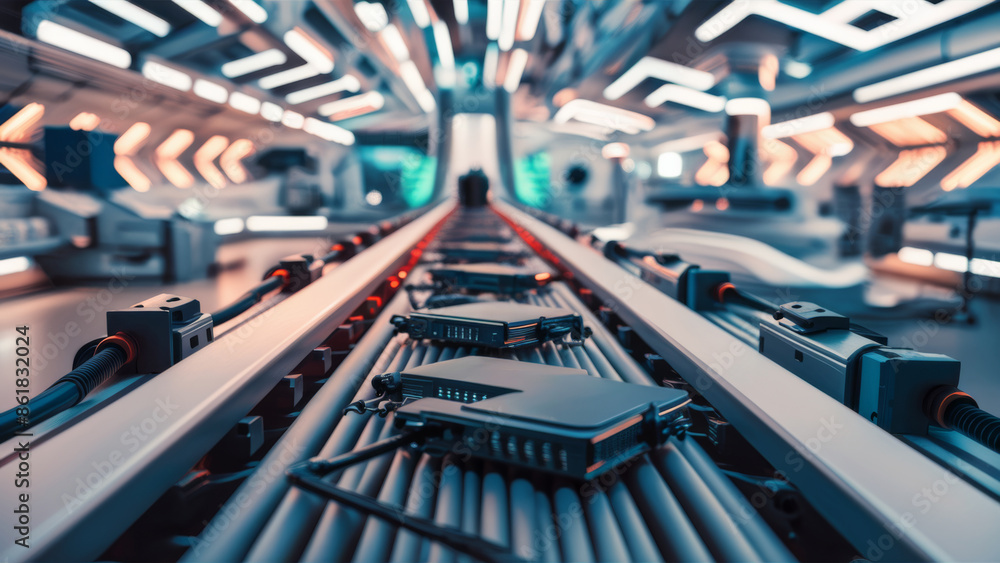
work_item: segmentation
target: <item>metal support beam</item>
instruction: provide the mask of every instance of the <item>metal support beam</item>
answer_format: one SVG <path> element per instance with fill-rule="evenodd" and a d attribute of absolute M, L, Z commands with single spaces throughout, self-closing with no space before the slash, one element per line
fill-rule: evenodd
<path fill-rule="evenodd" d="M 495 209 L 530 232 L 575 278 L 611 307 L 643 339 L 716 407 L 778 471 L 795 484 L 818 510 L 869 560 L 900 561 L 935 560 L 958 561 L 992 561 L 1000 551 L 1000 537 L 983 533 L 983 522 L 1000 522 L 1000 504 L 886 432 L 766 358 L 747 345 L 603 257 L 542 222 L 505 203 L 496 202 Z"/>

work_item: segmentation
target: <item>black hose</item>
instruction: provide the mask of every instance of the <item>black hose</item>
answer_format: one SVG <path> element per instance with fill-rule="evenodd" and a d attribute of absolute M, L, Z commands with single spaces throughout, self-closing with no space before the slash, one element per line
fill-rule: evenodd
<path fill-rule="evenodd" d="M 211 314 L 213 320 L 213 324 L 217 326 L 229 321 L 248 310 L 254 305 L 260 302 L 264 295 L 281 287 L 285 279 L 280 276 L 271 276 L 259 285 L 247 292 L 231 304 Z"/>
<path fill-rule="evenodd" d="M 996 452 L 1000 453 L 1000 418 L 981 409 L 969 402 L 955 402 L 950 406 L 945 414 L 945 420 L 947 427 L 960 432 L 979 443 Z"/>
<path fill-rule="evenodd" d="M 101 350 L 91 358 L 70 372 L 25 405 L 8 410 L 0 415 L 0 441 L 4 441 L 21 432 L 77 404 L 90 392 L 117 372 L 128 361 L 128 352 L 114 344 Z M 18 413 L 18 409 L 27 406 L 27 416 Z"/>

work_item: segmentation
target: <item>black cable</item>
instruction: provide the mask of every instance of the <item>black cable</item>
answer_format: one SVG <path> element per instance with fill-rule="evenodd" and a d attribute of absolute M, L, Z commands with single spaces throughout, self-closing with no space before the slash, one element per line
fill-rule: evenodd
<path fill-rule="evenodd" d="M 748 292 L 733 287 L 737 300 L 750 307 L 767 313 L 772 314 L 780 309 L 780 306 Z"/>
<path fill-rule="evenodd" d="M 91 358 L 70 372 L 25 405 L 21 405 L 0 414 L 0 441 L 4 441 L 25 430 L 77 404 L 90 392 L 117 372 L 128 360 L 128 352 L 116 345 L 110 345 L 99 351 Z M 28 407 L 28 416 L 18 415 L 18 408 Z"/>
<path fill-rule="evenodd" d="M 968 402 L 954 402 L 948 408 L 945 414 L 945 421 L 948 428 L 958 431 L 995 452 L 1000 453 L 1000 418 L 979 408 L 975 404 Z"/>
<path fill-rule="evenodd" d="M 264 295 L 281 287 L 285 279 L 281 276 L 270 276 L 266 280 L 256 287 L 247 292 L 231 304 L 211 314 L 215 327 L 229 321 L 248 310 L 254 305 L 260 302 Z"/>
<path fill-rule="evenodd" d="M 458 552 L 467 554 L 479 560 L 491 563 L 525 562 L 507 548 L 456 528 L 441 525 L 429 519 L 407 514 L 404 507 L 388 504 L 324 480 L 323 476 L 351 465 L 373 458 L 414 442 L 422 443 L 427 431 L 422 429 L 405 434 L 396 435 L 347 454 L 328 460 L 313 459 L 290 467 L 286 473 L 292 484 L 333 501 L 412 531 L 430 540 L 438 542 Z"/>

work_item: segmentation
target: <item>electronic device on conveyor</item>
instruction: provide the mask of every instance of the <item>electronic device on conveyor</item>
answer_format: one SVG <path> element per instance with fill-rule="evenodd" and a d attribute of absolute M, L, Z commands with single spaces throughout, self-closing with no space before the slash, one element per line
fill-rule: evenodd
<path fill-rule="evenodd" d="M 515 263 L 525 258 L 528 254 L 518 246 L 501 244 L 489 242 L 441 242 L 433 250 L 441 255 L 441 261 L 447 263 Z"/>
<path fill-rule="evenodd" d="M 568 334 L 577 341 L 589 336 L 590 331 L 584 326 L 582 317 L 569 309 L 538 306 L 512 302 L 476 302 L 413 312 L 408 316 L 394 315 L 390 320 L 399 332 L 408 333 L 413 339 L 427 339 L 445 342 L 492 348 L 516 348 L 556 339 Z"/>
<path fill-rule="evenodd" d="M 672 435 L 682 435 L 690 423 L 686 417 L 687 393 L 677 389 L 643 386 L 590 376 L 584 370 L 485 357 L 468 357 L 420 366 L 375 377 L 372 382 L 380 398 L 352 404 L 347 411 L 358 412 L 395 410 L 396 425 L 426 431 L 425 452 L 443 454 L 460 450 L 474 456 L 588 480 L 665 442 Z"/>
<path fill-rule="evenodd" d="M 552 279 L 552 275 L 547 272 L 532 271 L 521 267 L 498 264 L 460 264 L 437 267 L 429 270 L 432 280 L 437 284 L 447 288 L 453 288 L 465 290 L 471 292 L 485 292 L 506 295 L 516 295 L 540 287 Z"/>

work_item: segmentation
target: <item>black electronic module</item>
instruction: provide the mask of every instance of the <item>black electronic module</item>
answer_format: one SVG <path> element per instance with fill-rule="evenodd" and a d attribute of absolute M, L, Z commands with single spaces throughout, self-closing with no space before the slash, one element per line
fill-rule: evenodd
<path fill-rule="evenodd" d="M 478 302 L 413 312 L 408 316 L 396 315 L 390 320 L 400 332 L 408 333 L 413 339 L 426 339 L 494 348 L 513 348 L 532 345 L 544 341 L 557 339 L 568 333 L 577 341 L 589 335 L 581 316 L 571 310 L 552 307 L 546 307 L 510 302 Z"/>
<path fill-rule="evenodd" d="M 532 289 L 536 289 L 552 279 L 552 275 L 548 272 L 532 271 L 522 267 L 499 264 L 492 264 L 480 263 L 442 266 L 430 269 L 429 272 L 434 282 L 448 288 L 460 289 L 472 292 L 487 292 L 505 295 L 515 295 Z"/>

